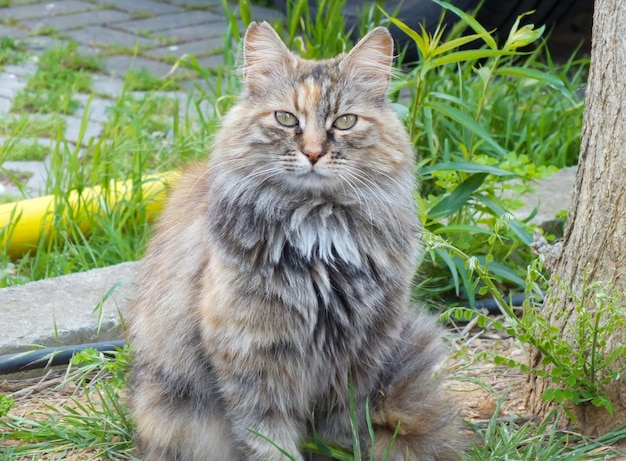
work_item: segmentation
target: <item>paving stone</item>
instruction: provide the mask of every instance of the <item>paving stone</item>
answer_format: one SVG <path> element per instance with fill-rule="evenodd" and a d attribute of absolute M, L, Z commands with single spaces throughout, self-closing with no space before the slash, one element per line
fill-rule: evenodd
<path fill-rule="evenodd" d="M 105 95 L 115 99 L 119 97 L 123 91 L 124 83 L 121 79 L 112 77 L 107 75 L 101 75 L 97 74 L 93 76 L 92 92 L 99 95 Z"/>
<path fill-rule="evenodd" d="M 204 39 L 215 37 L 219 37 L 222 38 L 227 29 L 227 25 L 222 22 L 221 23 L 201 24 L 184 27 L 176 27 L 158 31 L 153 33 L 152 35 L 168 39 L 168 41 L 177 43 L 191 41 L 198 41 Z"/>
<path fill-rule="evenodd" d="M 218 55 L 214 55 L 202 57 L 198 58 L 198 62 L 202 67 L 207 68 L 216 68 L 224 66 L 224 58 L 222 54 Z"/>
<path fill-rule="evenodd" d="M 39 196 L 45 192 L 46 184 L 46 180 L 48 172 L 47 168 L 44 162 L 36 161 L 8 161 L 3 163 L 2 167 L 7 170 L 16 171 L 27 172 L 32 174 L 27 183 L 26 188 L 30 196 Z M 30 143 L 35 142 L 43 146 L 50 148 L 51 153 L 57 140 L 52 140 L 48 138 L 40 138 L 38 139 L 23 139 L 19 141 L 22 143 Z"/>
<path fill-rule="evenodd" d="M 13 99 L 17 94 L 20 91 L 24 88 L 26 84 L 25 80 L 20 78 L 16 74 L 12 73 L 5 68 L 5 72 L 0 73 L 0 97 L 9 99 Z"/>
<path fill-rule="evenodd" d="M 201 56 L 214 53 L 215 50 L 223 48 L 223 39 L 219 37 L 215 37 L 209 39 L 197 41 L 181 43 L 181 44 L 158 48 L 148 51 L 149 56 L 164 57 L 169 56 L 178 58 L 184 54 L 191 54 L 195 56 Z"/>
<path fill-rule="evenodd" d="M 101 25 L 91 25 L 83 28 L 65 32 L 66 35 L 77 42 L 101 47 L 114 46 L 133 48 L 138 45 L 141 48 L 150 48 L 160 45 L 157 40 L 142 37 L 116 29 L 112 29 Z"/>
<path fill-rule="evenodd" d="M 36 72 L 37 68 L 37 63 L 33 59 L 28 61 L 19 63 L 20 64 L 8 65 L 4 66 L 3 70 L 5 74 L 13 75 L 16 79 L 28 77 L 32 75 Z M 2 88 L 2 85 L 0 85 L 0 92 Z"/>
<path fill-rule="evenodd" d="M 128 12 L 148 12 L 157 15 L 181 12 L 182 10 L 180 7 L 161 2 L 149 0 L 96 0 L 96 3 L 107 5 L 114 5 L 116 9 Z"/>
<path fill-rule="evenodd" d="M 0 117 L 4 117 L 9 114 L 12 105 L 12 101 L 8 98 L 0 97 Z"/>
<path fill-rule="evenodd" d="M 157 61 L 137 56 L 136 57 L 124 55 L 114 55 L 105 59 L 106 69 L 109 74 L 115 76 L 123 77 L 129 69 L 140 70 L 144 68 L 149 72 L 158 77 L 162 77 L 169 73 L 172 67 L 172 66 L 159 61 Z"/>
<path fill-rule="evenodd" d="M 32 36 L 26 38 L 23 40 L 26 44 L 30 53 L 38 56 L 44 53 L 52 48 L 61 47 L 66 47 L 68 43 L 67 41 L 57 37 L 47 36 Z"/>
<path fill-rule="evenodd" d="M 91 120 L 84 124 L 82 119 L 77 116 L 68 116 L 66 119 L 66 127 L 64 135 L 65 140 L 74 144 L 79 144 L 79 138 L 84 127 L 84 130 L 81 140 L 81 145 L 87 145 L 92 138 L 97 139 L 102 133 L 102 126 L 100 123 Z"/>
<path fill-rule="evenodd" d="M 48 27 L 52 27 L 62 31 L 79 28 L 95 24 L 109 24 L 128 20 L 131 16 L 127 13 L 115 10 L 108 9 L 104 10 L 96 10 L 60 16 L 52 16 L 30 19 L 21 22 L 32 30 L 39 30 Z"/>
<path fill-rule="evenodd" d="M 80 106 L 73 115 L 75 118 L 82 119 L 84 115 L 85 110 L 88 109 L 88 115 L 89 113 L 88 121 L 96 123 L 103 123 L 107 121 L 109 117 L 110 109 L 115 103 L 110 100 L 84 94 L 79 94 L 74 97 L 75 99 L 80 102 Z M 86 106 L 89 102 L 89 107 Z"/>
<path fill-rule="evenodd" d="M 251 12 L 251 16 L 253 20 L 258 21 L 267 21 L 271 22 L 286 18 L 285 15 L 281 12 L 275 9 L 260 6 L 256 5 L 252 5 Z"/>
<path fill-rule="evenodd" d="M 196 6 L 200 6 L 204 7 L 208 5 L 214 5 L 215 8 L 221 8 L 221 4 L 220 0 L 168 0 L 171 4 L 183 6 L 187 5 Z"/>
<path fill-rule="evenodd" d="M 62 0 L 63 1 L 37 3 L 19 6 L 12 6 L 2 9 L 2 18 L 12 18 L 20 20 L 33 18 L 54 16 L 86 11 L 93 10 L 95 6 L 89 3 L 73 0 Z"/>
<path fill-rule="evenodd" d="M 0 355 L 32 349 L 33 344 L 48 346 L 77 344 L 114 339 L 122 337 L 120 325 L 120 312 L 125 310 L 129 300 L 134 294 L 133 280 L 137 270 L 137 263 L 130 262 L 104 268 L 30 283 L 24 285 L 0 289 Z M 104 297 L 110 292 L 110 296 Z"/>
<path fill-rule="evenodd" d="M 0 24 L 0 37 L 6 37 L 17 38 L 27 36 L 29 32 L 19 28 L 13 27 L 6 25 Z"/>
<path fill-rule="evenodd" d="M 110 26 L 130 32 L 148 31 L 153 32 L 157 32 L 174 28 L 182 28 L 200 24 L 205 24 L 224 22 L 224 17 L 207 11 L 191 11 L 181 13 L 164 15 L 153 18 L 141 19 L 124 22 L 118 22 Z"/>
<path fill-rule="evenodd" d="M 577 167 L 573 166 L 562 169 L 548 178 L 542 179 L 538 184 L 534 193 L 525 195 L 523 199 L 524 205 L 519 209 L 514 211 L 512 215 L 521 220 L 526 219 L 537 208 L 535 216 L 530 222 L 533 224 L 542 225 L 554 220 L 556 213 L 569 207 L 572 193 L 575 182 Z M 507 192 L 504 197 L 507 197 L 511 194 Z"/>

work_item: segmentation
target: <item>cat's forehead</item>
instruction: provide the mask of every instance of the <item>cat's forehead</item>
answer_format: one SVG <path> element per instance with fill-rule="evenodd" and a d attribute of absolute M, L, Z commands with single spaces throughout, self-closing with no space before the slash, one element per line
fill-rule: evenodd
<path fill-rule="evenodd" d="M 320 61 L 299 60 L 297 79 L 298 82 L 311 82 L 326 83 L 336 81 L 341 78 L 341 73 L 339 64 L 342 56 L 330 60 Z"/>

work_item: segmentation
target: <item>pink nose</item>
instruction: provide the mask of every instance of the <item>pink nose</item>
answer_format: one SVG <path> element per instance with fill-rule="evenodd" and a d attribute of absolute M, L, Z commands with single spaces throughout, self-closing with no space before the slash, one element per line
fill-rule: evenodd
<path fill-rule="evenodd" d="M 311 146 L 308 145 L 303 148 L 303 153 L 309 160 L 313 166 L 319 159 L 321 157 L 325 154 L 321 146 L 317 145 Z"/>

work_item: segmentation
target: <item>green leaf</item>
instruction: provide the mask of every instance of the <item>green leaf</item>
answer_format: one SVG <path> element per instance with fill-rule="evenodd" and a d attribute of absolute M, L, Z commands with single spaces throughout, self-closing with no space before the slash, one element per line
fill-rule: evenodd
<path fill-rule="evenodd" d="M 495 74 L 498 75 L 505 75 L 536 80 L 544 83 L 563 94 L 573 105 L 577 105 L 579 102 L 574 99 L 562 80 L 556 76 L 556 75 L 540 71 L 536 69 L 519 67 L 515 66 L 516 67 L 500 67 L 496 69 Z"/>
<path fill-rule="evenodd" d="M 443 8 L 447 10 L 451 11 L 458 16 L 483 39 L 488 46 L 492 49 L 497 49 L 498 47 L 496 40 L 492 36 L 476 19 L 469 14 L 454 6 L 446 2 L 438 0 L 432 0 L 436 3 Z"/>
<path fill-rule="evenodd" d="M 429 219 L 435 221 L 453 214 L 466 204 L 468 200 L 472 195 L 483 183 L 487 175 L 486 173 L 478 173 L 470 176 L 455 188 L 450 194 L 445 197 L 429 210 L 428 215 Z"/>
<path fill-rule="evenodd" d="M 527 232 L 521 223 L 515 219 L 511 219 L 509 222 L 509 228 L 521 241 L 527 245 L 531 245 L 533 242 L 533 238 L 531 234 Z M 477 194 L 473 197 L 482 203 L 498 216 L 502 217 L 507 211 L 493 200 L 483 194 Z"/>
<path fill-rule="evenodd" d="M 425 105 L 445 115 L 473 133 L 492 147 L 501 157 L 508 157 L 508 153 L 489 135 L 484 126 L 479 124 L 475 120 L 465 113 L 447 104 L 437 101 L 427 101 Z"/>
<path fill-rule="evenodd" d="M 468 161 L 460 161 L 456 162 L 445 162 L 422 168 L 420 172 L 423 176 L 432 174 L 433 172 L 444 171 L 456 171 L 470 173 L 484 173 L 496 176 L 514 176 L 515 173 L 492 166 Z"/>
<path fill-rule="evenodd" d="M 517 274 L 509 267 L 501 263 L 497 262 L 489 262 L 488 267 L 490 273 L 498 277 L 498 278 L 506 280 L 515 284 L 521 287 L 525 287 L 526 283 L 524 279 Z M 477 256 L 478 260 L 482 266 L 487 266 L 487 257 L 491 255 L 486 256 Z"/>

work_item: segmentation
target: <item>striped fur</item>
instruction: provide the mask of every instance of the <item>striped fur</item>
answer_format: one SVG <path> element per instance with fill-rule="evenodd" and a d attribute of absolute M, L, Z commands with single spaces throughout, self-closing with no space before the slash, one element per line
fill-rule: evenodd
<path fill-rule="evenodd" d="M 411 281 L 420 252 L 419 227 L 415 205 L 414 157 L 408 136 L 385 97 L 390 78 L 393 45 L 389 33 L 381 27 L 369 33 L 350 53 L 322 62 L 305 61 L 291 54 L 268 24 L 251 24 L 244 43 L 244 92 L 222 123 L 208 164 L 189 171 L 172 195 L 144 259 L 138 282 L 139 293 L 128 314 L 129 336 L 135 348 L 130 400 L 137 425 L 139 446 L 146 461 L 287 460 L 274 444 L 303 461 L 299 447 L 314 426 L 319 434 L 343 445 L 352 443 L 348 393 L 352 382 L 364 451 L 381 460 L 389 438 L 399 423 L 400 431 L 389 460 L 450 460 L 459 458 L 459 438 L 453 410 L 441 397 L 433 372 L 443 354 L 439 329 L 430 318 L 409 308 Z M 379 445 L 370 448 L 365 419 L 365 401 L 369 399 Z M 335 121 L 346 113 L 356 115 L 356 124 L 340 130 Z M 287 112 L 299 121 L 294 127 L 281 124 L 275 112 Z"/>

